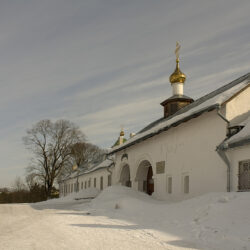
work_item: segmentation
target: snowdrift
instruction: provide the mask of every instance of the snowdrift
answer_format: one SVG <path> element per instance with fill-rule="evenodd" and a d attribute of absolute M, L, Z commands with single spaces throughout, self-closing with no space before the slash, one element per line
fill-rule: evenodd
<path fill-rule="evenodd" d="M 199 249 L 250 249 L 250 217 L 249 213 L 250 205 L 250 192 L 242 193 L 211 193 L 180 202 L 174 203 L 167 203 L 163 201 L 158 201 L 143 193 L 134 191 L 130 188 L 118 186 L 113 186 L 106 189 L 95 198 L 91 203 L 92 209 L 104 211 L 106 215 L 112 217 L 116 216 L 121 219 L 134 223 L 144 228 L 150 228 L 161 232 L 170 233 L 190 242 Z"/>
<path fill-rule="evenodd" d="M 149 196 L 146 194 L 141 192 L 135 191 L 130 188 L 122 186 L 113 186 L 105 189 L 91 202 L 92 207 L 94 208 L 111 209 L 115 209 L 122 208 L 126 210 L 130 208 L 133 209 L 140 209 L 141 205 L 143 205 L 146 201 L 148 205 L 149 204 L 153 202 L 159 203 L 160 202 L 154 200 Z"/>
<path fill-rule="evenodd" d="M 88 189 L 78 193 L 62 198 L 45 202 L 41 205 L 33 206 L 42 209 L 50 208 L 55 209 L 69 210 L 72 216 L 81 216 L 85 215 L 97 220 L 98 226 L 102 220 L 106 221 L 103 226 L 109 228 L 115 223 L 121 223 L 121 229 L 127 225 L 130 230 L 134 230 L 138 232 L 147 233 L 159 241 L 171 245 L 186 249 L 214 249 L 221 250 L 225 249 L 229 250 L 238 249 L 250 250 L 250 217 L 249 213 L 250 205 L 250 192 L 238 193 L 211 193 L 198 197 L 176 203 L 156 200 L 144 193 L 135 191 L 130 188 L 119 186 L 112 186 L 104 190 L 100 193 L 95 189 Z M 89 201 L 84 198 L 95 196 L 97 197 Z M 82 223 L 83 227 L 94 225 Z"/>

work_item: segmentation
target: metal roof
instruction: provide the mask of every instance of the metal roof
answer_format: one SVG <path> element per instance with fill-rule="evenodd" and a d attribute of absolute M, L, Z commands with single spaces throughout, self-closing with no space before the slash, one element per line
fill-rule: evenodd
<path fill-rule="evenodd" d="M 133 137 L 123 144 L 119 146 L 112 149 L 108 154 L 109 155 L 122 150 L 135 144 L 145 140 L 167 130 L 172 127 L 178 126 L 180 124 L 198 116 L 205 112 L 211 111 L 217 108 L 224 102 L 229 99 L 235 94 L 245 87 L 249 86 L 250 80 L 250 73 L 248 73 L 235 80 L 221 87 L 210 93 L 203 96 L 187 106 L 181 109 L 171 116 L 166 118 L 161 118 L 155 121 L 148 125 L 140 131 Z M 229 92 L 225 98 L 218 100 L 214 97 L 220 97 L 224 92 Z M 162 124 L 163 125 L 159 130 L 155 131 L 150 131 Z M 241 84 L 243 85 L 238 87 L 240 88 L 235 88 L 235 91 L 229 91 L 229 90 Z M 211 99 L 211 103 L 209 102 Z"/>

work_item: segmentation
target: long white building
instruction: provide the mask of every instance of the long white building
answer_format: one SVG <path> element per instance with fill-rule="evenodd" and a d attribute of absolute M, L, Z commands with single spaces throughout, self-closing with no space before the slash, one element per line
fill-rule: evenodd
<path fill-rule="evenodd" d="M 185 74 L 181 72 L 179 65 L 178 47 L 177 46 L 176 68 L 170 79 L 173 95 L 161 103 L 163 107 L 163 117 L 153 122 L 123 143 L 123 133 L 121 133 L 119 143 L 109 151 L 108 156 L 112 160 L 108 160 L 113 167 L 98 168 L 94 171 L 86 173 L 80 178 L 92 179 L 96 178 L 100 182 L 100 178 L 104 178 L 106 182 L 105 186 L 116 184 L 127 186 L 139 191 L 145 192 L 159 199 L 181 200 L 210 192 L 250 191 L 250 185 L 250 77 L 250 73 L 243 76 L 204 96 L 196 100 L 184 95 Z M 77 177 L 75 176 L 59 184 L 61 193 L 65 195 L 65 187 L 75 185 Z M 105 185 L 96 185 L 96 187 L 102 189 Z M 83 184 L 82 189 L 92 186 Z"/>

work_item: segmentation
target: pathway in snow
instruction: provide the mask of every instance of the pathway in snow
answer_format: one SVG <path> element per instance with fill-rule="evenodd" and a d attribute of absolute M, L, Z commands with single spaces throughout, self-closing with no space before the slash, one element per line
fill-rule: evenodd
<path fill-rule="evenodd" d="M 82 249 L 87 250 L 98 249 L 102 250 L 109 249 L 143 250 L 150 249 L 187 249 L 226 250 L 250 250 L 250 218 L 249 214 L 250 202 L 250 192 L 242 193 L 213 193 L 176 203 L 170 203 L 156 200 L 144 194 L 125 187 L 114 186 L 106 189 L 90 202 L 82 198 L 88 197 L 90 191 L 78 192 L 77 197 L 82 199 L 76 201 L 73 194 L 63 198 L 30 205 L 26 204 L 0 205 L 0 250 L 29 250 L 44 249 L 49 250 L 58 249 L 77 250 Z"/>
<path fill-rule="evenodd" d="M 0 249 L 3 250 L 27 250 L 44 249 L 48 250 L 59 249 L 121 249 L 180 249 L 166 243 L 167 240 L 177 240 L 170 235 L 163 240 L 157 237 L 157 233 L 147 229 L 142 229 L 135 225 L 125 221 L 110 218 L 102 216 L 88 214 L 87 205 L 85 211 L 70 210 L 69 208 L 73 204 L 63 205 L 57 205 L 55 209 L 45 209 L 50 207 L 33 205 L 33 207 L 27 204 L 16 205 L 0 205 Z"/>

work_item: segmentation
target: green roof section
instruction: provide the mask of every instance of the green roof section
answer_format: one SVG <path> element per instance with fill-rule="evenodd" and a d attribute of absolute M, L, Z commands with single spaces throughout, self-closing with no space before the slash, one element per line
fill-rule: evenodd
<path fill-rule="evenodd" d="M 111 148 L 112 148 L 119 145 L 120 138 L 118 137 L 117 141 L 115 143 Z M 124 143 L 128 140 L 126 138 L 123 138 L 123 143 Z"/>

